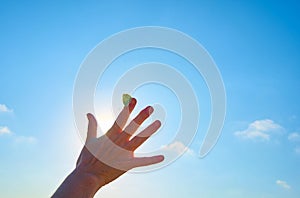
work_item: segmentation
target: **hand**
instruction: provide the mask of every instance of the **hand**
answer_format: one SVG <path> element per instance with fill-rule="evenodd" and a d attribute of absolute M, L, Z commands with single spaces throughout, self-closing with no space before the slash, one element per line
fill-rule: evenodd
<path fill-rule="evenodd" d="M 92 114 L 87 114 L 88 122 L 89 120 L 86 143 L 82 150 L 77 162 L 76 168 L 70 176 L 65 181 L 57 191 L 53 197 L 93 197 L 99 188 L 114 180 L 129 170 L 136 167 L 145 166 L 161 162 L 165 159 L 162 155 L 147 157 L 134 157 L 134 151 L 149 138 L 152 134 L 156 132 L 161 125 L 160 121 L 156 120 L 137 135 L 132 137 L 142 123 L 150 116 L 153 111 L 153 108 L 149 106 L 144 109 L 125 127 L 127 121 L 136 104 L 136 99 L 133 97 L 128 106 L 124 106 L 113 125 L 106 134 L 98 138 L 97 137 L 97 122 L 95 118 Z M 77 192 L 66 190 L 72 188 L 77 190 L 74 191 L 83 191 L 81 192 Z M 82 180 L 76 182 L 73 180 Z M 67 196 L 58 196 L 63 194 Z"/>
<path fill-rule="evenodd" d="M 149 165 L 161 162 L 164 158 L 162 156 L 142 157 L 138 158 L 134 157 L 134 151 L 155 132 L 156 132 L 161 125 L 160 121 L 156 120 L 136 136 L 130 140 L 131 136 L 135 133 L 139 126 L 150 116 L 153 111 L 153 107 L 149 106 L 144 109 L 130 122 L 126 128 L 124 127 L 130 115 L 136 104 L 136 99 L 132 98 L 132 99 L 128 106 L 124 106 L 123 110 L 120 113 L 112 127 L 108 130 L 107 134 L 97 138 L 97 122 L 95 118 L 92 114 L 87 114 L 88 120 L 89 120 L 86 144 L 79 157 L 77 164 L 77 169 L 82 172 L 90 175 L 98 179 L 100 183 L 103 182 L 106 184 L 114 180 L 121 175 L 132 168 Z"/>

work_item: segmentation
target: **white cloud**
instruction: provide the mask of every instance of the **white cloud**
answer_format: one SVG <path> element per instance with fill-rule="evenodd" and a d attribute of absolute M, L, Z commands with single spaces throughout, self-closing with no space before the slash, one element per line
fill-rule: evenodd
<path fill-rule="evenodd" d="M 287 184 L 287 182 L 286 181 L 278 180 L 277 179 L 276 184 L 282 187 L 283 188 L 287 189 L 291 189 L 291 186 Z"/>
<path fill-rule="evenodd" d="M 182 142 L 176 141 L 175 142 L 169 145 L 166 145 L 162 146 L 162 148 L 163 150 L 172 152 L 178 154 L 183 154 L 181 153 L 186 152 L 188 154 L 193 155 L 194 152 L 183 144 Z"/>
<path fill-rule="evenodd" d="M 288 140 L 291 142 L 299 143 L 300 141 L 300 134 L 296 132 L 292 132 L 294 133 L 290 133 L 288 137 Z M 298 146 L 300 145 L 296 146 L 294 150 L 296 154 L 299 154 L 300 156 L 300 146 Z"/>
<path fill-rule="evenodd" d="M 295 150 L 296 153 L 300 155 L 300 147 L 296 147 Z"/>
<path fill-rule="evenodd" d="M 296 132 L 289 134 L 288 139 L 289 140 L 295 142 L 296 142 L 300 141 L 300 134 Z"/>
<path fill-rule="evenodd" d="M 0 104 L 0 112 L 12 112 L 13 110 L 8 108 L 5 104 Z"/>
<path fill-rule="evenodd" d="M 14 140 L 16 144 L 17 142 L 18 144 L 21 143 L 35 144 L 37 141 L 38 140 L 34 137 L 32 136 L 15 136 Z"/>
<path fill-rule="evenodd" d="M 244 139 L 259 140 L 267 141 L 270 140 L 271 134 L 273 134 L 275 133 L 283 130 L 283 127 L 276 123 L 272 120 L 268 119 L 263 119 L 265 120 L 257 120 L 249 124 L 247 129 L 240 131 L 235 132 L 234 135 L 236 136 Z"/>
<path fill-rule="evenodd" d="M 4 126 L 0 126 L 0 135 L 3 134 L 11 134 L 12 133 L 8 127 Z"/>
<path fill-rule="evenodd" d="M 14 133 L 6 126 L 0 126 L 0 136 L 5 134 L 9 134 L 12 139 L 14 143 L 18 144 L 20 143 L 24 143 L 33 144 L 37 142 L 37 139 L 35 137 L 31 136 L 21 136 Z"/>
<path fill-rule="evenodd" d="M 6 126 L 0 126 L 0 135 L 7 134 L 9 134 L 13 141 L 13 142 L 18 144 L 20 143 L 24 143 L 33 144 L 37 142 L 37 139 L 35 137 L 31 136 L 21 136 L 14 133 Z M 13 110 L 8 108 L 5 104 L 0 104 L 0 112 L 13 112 Z"/>

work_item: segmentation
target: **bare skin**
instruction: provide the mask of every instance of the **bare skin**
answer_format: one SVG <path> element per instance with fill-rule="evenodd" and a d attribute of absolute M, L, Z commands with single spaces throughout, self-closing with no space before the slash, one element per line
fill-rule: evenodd
<path fill-rule="evenodd" d="M 159 163 L 165 159 L 162 155 L 147 157 L 134 157 L 134 151 L 150 137 L 154 133 L 158 130 L 161 125 L 160 121 L 156 120 L 137 135 L 133 137 L 132 136 L 143 122 L 150 116 L 153 111 L 153 108 L 149 106 L 144 109 L 125 127 L 126 123 L 137 102 L 135 98 L 132 98 L 131 102 L 123 108 L 112 127 L 108 131 L 105 135 L 97 138 L 97 122 L 95 118 L 92 114 L 87 114 L 88 122 L 89 120 L 86 143 L 81 152 L 77 162 L 75 170 L 67 177 L 57 190 L 52 197 L 55 198 L 67 197 L 78 198 L 92 198 L 100 188 L 116 179 L 129 170 L 133 168 Z"/>

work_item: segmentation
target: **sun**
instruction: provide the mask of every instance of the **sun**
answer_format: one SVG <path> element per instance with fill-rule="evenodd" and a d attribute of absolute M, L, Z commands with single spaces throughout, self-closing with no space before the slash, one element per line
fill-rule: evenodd
<path fill-rule="evenodd" d="M 105 133 L 110 129 L 114 122 L 115 118 L 112 113 L 108 112 L 103 113 L 99 114 L 96 115 L 98 123 L 98 133 L 103 134 Z"/>

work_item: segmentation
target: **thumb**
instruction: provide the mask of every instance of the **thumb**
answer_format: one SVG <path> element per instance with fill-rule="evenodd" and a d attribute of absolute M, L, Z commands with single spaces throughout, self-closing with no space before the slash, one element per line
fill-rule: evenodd
<path fill-rule="evenodd" d="M 92 139 L 97 137 L 97 122 L 93 114 L 89 113 L 87 114 L 88 122 L 88 126 L 87 137 L 86 142 L 90 141 Z"/>

